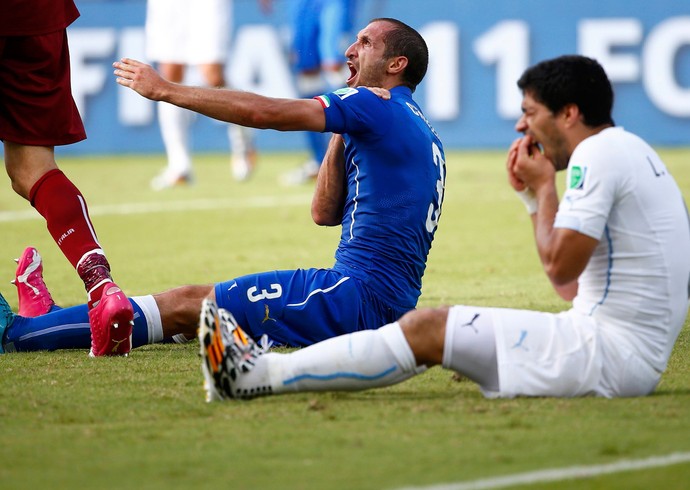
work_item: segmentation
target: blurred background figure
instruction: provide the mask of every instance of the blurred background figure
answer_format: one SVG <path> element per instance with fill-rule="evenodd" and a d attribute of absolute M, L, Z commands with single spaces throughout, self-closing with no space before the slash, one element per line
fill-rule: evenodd
<path fill-rule="evenodd" d="M 227 58 L 232 27 L 232 0 L 148 0 L 146 18 L 146 54 L 149 60 L 156 63 L 162 76 L 170 81 L 181 83 L 185 77 L 186 67 L 197 66 L 204 82 L 211 87 L 226 87 L 224 71 Z M 155 191 L 179 185 L 192 183 L 193 174 L 189 132 L 194 115 L 189 111 L 160 101 L 158 105 L 159 123 L 168 161 L 166 168 L 150 182 Z M 251 130 L 230 124 L 227 131 L 232 152 L 230 165 L 233 177 L 237 180 L 245 180 L 251 175 L 256 163 L 256 155 Z"/>
<path fill-rule="evenodd" d="M 294 5 L 293 38 L 291 49 L 291 62 L 295 71 L 297 88 L 300 98 L 310 98 L 343 87 L 347 78 L 344 52 L 351 42 L 356 0 L 296 0 Z M 321 133 L 307 132 L 310 156 L 303 166 L 283 175 L 281 180 L 288 185 L 296 185 L 310 181 L 315 178 L 327 147 L 330 135 Z M 261 0 L 264 5 L 270 6 L 273 0 Z"/>

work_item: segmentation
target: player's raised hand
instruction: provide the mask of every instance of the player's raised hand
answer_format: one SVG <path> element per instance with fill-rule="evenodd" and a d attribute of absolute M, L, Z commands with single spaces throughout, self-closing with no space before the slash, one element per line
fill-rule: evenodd
<path fill-rule="evenodd" d="M 522 139 L 521 137 L 514 140 L 509 149 L 506 163 L 506 167 L 509 183 L 514 190 L 518 192 L 524 191 L 527 187 L 525 183 L 520 179 L 517 176 L 515 172 L 515 166 L 517 159 L 518 151 L 518 147 Z"/>
<path fill-rule="evenodd" d="M 512 167 L 516 179 L 520 181 L 526 186 L 536 191 L 544 184 L 553 184 L 555 177 L 555 168 L 552 162 L 545 156 L 541 152 L 537 144 L 529 134 L 518 140 L 516 155 Z"/>
<path fill-rule="evenodd" d="M 363 86 L 365 87 L 361 87 L 369 90 L 379 97 L 380 98 L 385 100 L 389 100 L 391 98 L 390 91 L 386 89 L 379 87 L 375 87 Z"/>
<path fill-rule="evenodd" d="M 139 61 L 127 58 L 123 58 L 119 61 L 113 63 L 114 71 L 116 77 L 116 82 L 121 85 L 132 89 L 144 97 L 153 100 L 161 100 L 166 86 L 171 84 L 159 75 L 154 68 L 149 65 Z"/>

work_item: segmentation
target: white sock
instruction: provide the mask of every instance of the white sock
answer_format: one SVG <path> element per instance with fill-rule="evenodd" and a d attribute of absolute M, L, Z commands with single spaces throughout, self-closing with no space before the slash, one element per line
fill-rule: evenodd
<path fill-rule="evenodd" d="M 401 382 L 425 370 L 424 366 L 417 366 L 412 352 L 397 322 L 385 326 L 377 330 L 367 330 L 341 336 L 324 341 L 288 354 L 271 353 L 261 356 L 255 368 L 245 375 L 239 376 L 237 388 L 242 389 L 270 385 L 273 393 L 279 393 L 303 391 L 352 391 L 387 386 Z"/>
<path fill-rule="evenodd" d="M 141 309 L 144 315 L 148 329 L 148 343 L 153 344 L 162 341 L 164 337 L 160 312 L 157 303 L 152 295 L 142 296 L 130 297 Z"/>
<path fill-rule="evenodd" d="M 228 124 L 228 135 L 232 152 L 235 158 L 247 158 L 247 153 L 254 149 L 252 129 L 234 124 Z"/>
<path fill-rule="evenodd" d="M 165 147 L 168 160 L 168 165 L 167 172 L 172 176 L 191 174 L 192 165 L 189 144 L 189 129 L 194 115 L 188 110 L 163 102 L 158 103 L 158 114 L 161 133 Z"/>

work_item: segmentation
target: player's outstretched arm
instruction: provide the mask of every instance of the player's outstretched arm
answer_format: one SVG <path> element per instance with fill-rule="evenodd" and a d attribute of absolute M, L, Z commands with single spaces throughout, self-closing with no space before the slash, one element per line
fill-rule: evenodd
<path fill-rule="evenodd" d="M 244 126 L 262 129 L 274 129 L 284 131 L 323 131 L 325 127 L 325 114 L 320 102 L 313 99 L 284 99 L 265 97 L 254 93 L 225 89 L 197 87 L 192 87 L 170 82 L 162 78 L 151 66 L 136 60 L 125 58 L 113 64 L 117 83 L 133 90 L 144 97 L 156 101 L 162 101 L 197 112 L 215 119 Z"/>

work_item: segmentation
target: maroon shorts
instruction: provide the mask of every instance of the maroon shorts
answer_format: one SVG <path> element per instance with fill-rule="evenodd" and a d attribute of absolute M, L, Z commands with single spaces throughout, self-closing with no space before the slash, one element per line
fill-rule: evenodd
<path fill-rule="evenodd" d="M 34 146 L 51 146 L 71 144 L 86 138 L 84 127 L 71 93 L 69 53 L 66 30 L 37 36 L 18 36 L 0 37 L 0 139 L 15 143 Z"/>

